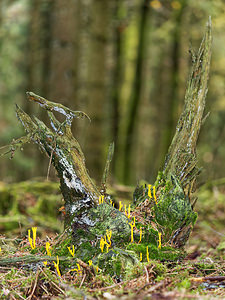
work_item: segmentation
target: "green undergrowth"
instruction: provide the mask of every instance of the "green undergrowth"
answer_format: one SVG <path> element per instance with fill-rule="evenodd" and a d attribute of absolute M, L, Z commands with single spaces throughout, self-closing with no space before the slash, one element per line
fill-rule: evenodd
<path fill-rule="evenodd" d="M 51 195 L 56 198 L 57 205 L 56 212 L 49 211 L 49 217 L 53 218 L 55 223 L 60 222 L 58 209 L 62 204 L 60 195 L 57 186 L 48 193 L 43 186 L 33 185 L 30 181 L 30 187 L 18 184 L 19 190 L 18 195 L 11 185 L 0 189 L 1 204 L 6 213 L 3 217 L 12 217 L 12 212 L 16 211 L 19 216 L 25 218 L 27 223 L 13 223 L 14 227 L 10 229 L 11 220 L 9 226 L 1 225 L 3 235 L 0 240 L 0 299 L 14 299 L 29 298 L 33 294 L 33 298 L 60 299 L 64 298 L 81 299 L 107 299 L 107 297 L 124 297 L 124 299 L 143 299 L 143 297 L 153 297 L 155 292 L 164 299 L 168 295 L 174 299 L 188 299 L 192 297 L 198 299 L 224 299 L 225 295 L 224 288 L 221 282 L 201 282 L 196 279 L 207 276 L 224 276 L 225 272 L 225 231 L 224 226 L 225 194 L 223 188 L 211 187 L 207 188 L 202 187 L 198 193 L 199 201 L 195 209 L 199 212 L 199 218 L 185 250 L 178 251 L 164 245 L 159 250 L 157 231 L 151 230 L 151 235 L 147 235 L 149 229 L 144 231 L 141 243 L 139 241 L 139 233 L 134 234 L 134 242 L 124 241 L 124 247 L 114 245 L 112 236 L 112 245 L 107 252 L 105 247 L 102 253 L 99 244 L 101 233 L 106 231 L 106 227 L 98 225 L 98 239 L 84 242 L 81 248 L 75 249 L 74 257 L 68 252 L 68 247 L 72 248 L 72 238 L 68 235 L 62 236 L 56 234 L 55 225 L 48 221 L 48 212 L 43 210 L 44 217 L 35 221 L 30 211 L 35 208 L 37 216 L 42 206 L 38 193 L 42 194 L 42 199 L 46 199 Z M 32 250 L 27 237 L 27 229 L 37 225 L 37 233 L 36 248 Z M 24 257 L 31 259 L 45 258 L 49 265 L 44 266 L 43 259 L 37 262 L 23 262 Z M 19 263 L 2 265 L 3 260 L 21 259 Z M 48 257 L 46 251 L 46 242 L 50 243 L 52 256 Z M 59 260 L 60 277 L 57 272 L 53 261 L 57 264 L 57 255 Z M 82 272 L 76 272 L 78 263 Z M 4 205 L 2 205 L 2 199 L 8 199 Z M 149 253 L 149 262 L 146 253 L 147 246 Z M 100 205 L 97 209 L 104 209 L 104 205 Z M 19 204 L 15 204 L 15 198 L 19 200 Z M 91 234 L 87 239 L 95 237 Z M 142 261 L 140 261 L 140 253 L 142 253 Z M 135 225 L 139 229 L 139 222 Z M 50 225 L 46 226 L 47 220 Z M 91 259 L 91 266 L 88 264 Z M 21 209 L 23 203 L 24 210 Z"/>

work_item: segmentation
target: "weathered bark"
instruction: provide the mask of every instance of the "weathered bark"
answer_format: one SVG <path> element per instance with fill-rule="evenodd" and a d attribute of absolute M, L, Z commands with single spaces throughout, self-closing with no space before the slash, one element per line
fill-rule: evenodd
<path fill-rule="evenodd" d="M 104 203 L 98 204 L 100 193 L 88 174 L 85 165 L 84 155 L 76 139 L 71 134 L 71 124 L 74 117 L 89 117 L 81 112 L 72 111 L 62 105 L 47 100 L 30 92 L 27 93 L 30 100 L 35 102 L 47 110 L 53 130 L 51 130 L 37 118 L 32 119 L 18 107 L 16 111 L 18 117 L 28 134 L 27 136 L 11 144 L 15 147 L 30 140 L 37 144 L 50 158 L 57 172 L 60 179 L 61 190 L 65 201 L 66 218 L 65 223 L 67 231 L 72 234 L 71 238 L 77 249 L 76 255 L 86 261 L 94 257 L 99 260 L 99 264 L 104 266 L 106 258 L 114 256 L 127 257 L 129 251 L 125 252 L 118 247 L 138 253 L 145 251 L 146 247 L 150 247 L 149 256 L 154 258 L 171 259 L 179 255 L 174 248 L 180 248 L 185 244 L 196 220 L 197 215 L 193 210 L 192 195 L 194 183 L 199 170 L 196 166 L 197 162 L 196 155 L 196 144 L 202 120 L 207 89 L 211 51 L 211 24 L 209 19 L 206 33 L 194 62 L 185 97 L 185 107 L 177 126 L 176 132 L 166 158 L 163 171 L 159 173 L 155 183 L 156 191 L 156 199 L 149 196 L 149 187 L 137 187 L 134 194 L 134 205 L 130 218 L 136 217 L 136 224 L 133 223 L 134 231 L 134 242 L 140 239 L 139 243 L 134 243 L 131 232 L 132 223 L 128 216 L 112 206 L 109 202 L 110 198 L 106 196 Z M 107 234 L 108 229 L 112 234 L 112 243 L 108 240 L 108 244 L 112 251 L 112 255 L 104 256 L 99 249 L 100 238 Z M 54 116 L 53 111 L 61 113 L 65 116 L 65 121 L 61 124 Z M 140 227 L 143 227 L 144 234 L 142 242 L 140 235 Z M 162 250 L 157 249 L 161 243 L 158 239 L 162 234 Z"/>

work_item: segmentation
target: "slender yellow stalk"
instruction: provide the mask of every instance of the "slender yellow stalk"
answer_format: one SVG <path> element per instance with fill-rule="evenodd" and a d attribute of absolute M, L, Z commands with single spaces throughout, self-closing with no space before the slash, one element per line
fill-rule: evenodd
<path fill-rule="evenodd" d="M 35 250 L 36 247 L 36 235 L 37 227 L 32 227 L 33 237 L 33 246 Z"/>
<path fill-rule="evenodd" d="M 120 200 L 119 202 L 119 211 L 121 211 L 123 206 L 122 202 Z"/>
<path fill-rule="evenodd" d="M 153 186 L 153 196 L 156 204 L 157 206 L 157 202 L 156 193 L 155 186 Z"/>
<path fill-rule="evenodd" d="M 158 248 L 161 249 L 161 235 L 162 235 L 159 231 L 158 233 L 159 238 L 158 241 Z"/>
<path fill-rule="evenodd" d="M 142 227 L 140 227 L 140 236 L 139 243 L 141 243 L 142 237 Z"/>
<path fill-rule="evenodd" d="M 51 249 L 50 251 L 51 247 L 49 242 L 46 242 L 46 251 L 48 256 L 51 256 Z"/>
<path fill-rule="evenodd" d="M 100 242 L 100 248 L 103 253 L 105 242 L 105 241 L 103 237 L 101 237 Z"/>
<path fill-rule="evenodd" d="M 151 261 L 149 259 L 149 254 L 148 245 L 146 248 L 146 252 L 147 262 Z"/>
<path fill-rule="evenodd" d="M 148 195 L 150 199 L 152 198 L 151 189 L 151 185 L 149 183 L 148 188 Z"/>
<path fill-rule="evenodd" d="M 142 260 L 142 253 L 140 253 L 140 263 Z"/>

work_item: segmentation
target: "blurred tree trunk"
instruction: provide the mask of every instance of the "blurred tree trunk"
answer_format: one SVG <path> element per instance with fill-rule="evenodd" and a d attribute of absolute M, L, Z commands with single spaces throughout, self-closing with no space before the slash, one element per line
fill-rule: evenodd
<path fill-rule="evenodd" d="M 114 64 L 113 62 L 112 87 L 111 86 L 112 94 L 111 98 L 112 108 L 112 117 L 111 115 L 112 121 L 111 128 L 112 139 L 115 144 L 114 157 L 112 163 L 112 173 L 116 176 L 116 164 L 118 157 L 119 147 L 119 138 L 118 140 L 119 132 L 119 126 L 121 115 L 119 110 L 120 102 L 121 87 L 123 78 L 122 79 L 123 69 L 123 46 L 122 48 L 123 40 L 123 35 L 124 27 L 126 26 L 125 21 L 120 18 L 119 14 L 121 6 L 121 0 L 115 0 L 114 2 L 113 13 L 112 18 L 115 18 L 113 28 L 113 58 Z"/>
<path fill-rule="evenodd" d="M 107 148 L 107 143 L 106 139 L 108 126 L 107 122 L 105 109 L 107 100 L 107 75 L 108 69 L 107 62 L 108 34 L 110 19 L 109 8 L 110 6 L 108 1 L 93 0 L 90 7 L 90 39 L 88 59 L 88 79 L 87 83 L 88 95 L 87 112 L 93 122 L 88 130 L 88 138 L 84 149 L 87 159 L 87 165 L 89 170 L 91 170 L 91 176 L 95 178 L 98 182 L 102 175 L 104 165 L 105 151 Z"/>
<path fill-rule="evenodd" d="M 127 126 L 125 138 L 124 155 L 123 178 L 123 182 L 126 184 L 131 183 L 132 173 L 132 153 L 135 139 L 134 132 L 136 124 L 139 105 L 140 103 L 140 97 L 142 86 L 143 80 L 143 64 L 145 52 L 146 44 L 146 26 L 147 20 L 149 16 L 149 1 L 143 0 L 141 6 L 141 14 L 139 28 L 138 46 L 137 51 L 136 68 L 134 81 L 132 85 L 131 93 L 129 103 L 129 109 L 127 121 Z"/>
<path fill-rule="evenodd" d="M 163 164 L 166 153 L 171 141 L 176 128 L 175 128 L 180 111 L 179 112 L 180 103 L 182 103 L 182 98 L 179 92 L 180 90 L 180 84 L 179 80 L 180 76 L 180 65 L 183 28 L 183 16 L 186 5 L 186 0 L 180 2 L 181 6 L 177 9 L 172 10 L 168 20 L 163 19 L 157 21 L 161 23 L 157 24 L 162 27 L 164 22 L 172 22 L 173 26 L 169 43 L 161 44 L 160 51 L 156 52 L 157 57 L 155 58 L 158 62 L 158 64 L 154 70 L 154 76 L 152 79 L 154 85 L 151 92 L 152 106 L 154 107 L 155 113 L 150 121 L 154 127 L 154 136 L 152 145 L 149 151 L 149 159 L 147 164 L 148 168 L 147 174 L 147 178 L 155 178 L 159 167 Z"/>
<path fill-rule="evenodd" d="M 27 88 L 28 91 L 35 91 L 54 101 L 65 104 L 73 108 L 77 108 L 75 90 L 75 79 L 78 75 L 79 70 L 78 66 L 79 54 L 80 5 L 80 1 L 75 2 L 72 0 L 65 1 L 59 0 L 41 0 L 43 1 L 35 0 L 30 5 L 30 21 L 28 41 Z M 39 163 L 37 165 L 35 173 L 46 177 L 48 165 L 48 160 L 38 153 L 37 155 Z M 45 112 L 41 112 L 41 119 L 46 120 Z M 26 109 L 30 113 L 30 103 Z M 41 164 L 43 169 L 38 169 Z"/>
<path fill-rule="evenodd" d="M 30 1 L 28 5 L 29 20 L 27 41 L 26 58 L 26 91 L 36 91 L 41 93 L 41 70 L 42 66 L 41 53 L 41 41 L 40 39 L 42 35 L 41 16 L 41 10 L 42 2 L 38 0 Z M 39 175 L 44 176 L 45 173 L 46 175 L 46 171 L 43 167 L 42 170 L 40 167 L 46 159 L 41 156 L 39 150 L 32 146 L 25 149 L 25 154 L 29 157 L 36 157 L 35 167 L 30 170 L 24 171 L 21 175 L 20 180 L 31 177 Z M 25 109 L 31 116 L 35 111 L 35 109 L 28 100 L 25 103 Z M 42 163 L 37 163 L 37 161 L 42 161 Z"/>

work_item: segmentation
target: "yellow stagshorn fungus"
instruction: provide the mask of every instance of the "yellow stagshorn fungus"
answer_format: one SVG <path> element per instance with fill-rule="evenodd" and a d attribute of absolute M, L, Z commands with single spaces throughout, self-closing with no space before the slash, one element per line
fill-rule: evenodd
<path fill-rule="evenodd" d="M 82 272 L 81 268 L 78 262 L 77 264 L 77 268 L 72 269 L 69 271 L 76 271 L 79 276 Z"/>
<path fill-rule="evenodd" d="M 46 242 L 46 251 L 48 256 L 51 256 L 51 247 L 49 242 Z"/>
<path fill-rule="evenodd" d="M 158 233 L 159 238 L 158 241 L 158 248 L 161 249 L 161 235 L 162 235 L 159 231 Z"/>
<path fill-rule="evenodd" d="M 99 196 L 99 205 L 102 204 L 103 204 L 104 200 L 104 195 L 100 195 L 102 196 Z"/>
<path fill-rule="evenodd" d="M 151 185 L 149 183 L 148 188 L 148 195 L 150 199 L 152 198 L 151 189 Z"/>
<path fill-rule="evenodd" d="M 153 195 L 156 205 L 157 205 L 156 191 L 155 186 L 153 186 Z"/>
<path fill-rule="evenodd" d="M 134 216 L 134 220 L 128 224 L 131 226 L 131 242 L 135 241 L 134 240 L 133 235 L 133 230 L 135 226 L 135 218 Z"/>
<path fill-rule="evenodd" d="M 55 267 L 58 275 L 59 275 L 60 278 L 61 276 L 61 274 L 59 268 L 59 259 L 57 255 L 57 263 L 53 261 Z"/>
<path fill-rule="evenodd" d="M 108 250 L 111 246 L 111 241 L 112 231 L 106 230 L 106 236 L 102 237 L 101 236 L 100 243 L 100 248 L 103 253 L 104 249 L 104 245 L 106 245 L 107 252 L 108 254 Z M 108 242 L 107 240 L 108 238 Z"/>
<path fill-rule="evenodd" d="M 33 240 L 31 237 L 31 231 L 29 228 L 28 233 L 28 238 L 31 248 L 34 249 L 36 248 L 36 235 L 37 227 L 32 227 L 33 236 Z"/>
<path fill-rule="evenodd" d="M 67 247 L 69 251 L 72 256 L 73 257 L 74 257 L 75 251 L 74 245 L 73 244 L 72 249 L 69 247 Z"/>
<path fill-rule="evenodd" d="M 142 227 L 140 227 L 140 236 L 139 243 L 141 243 L 142 237 Z"/>
<path fill-rule="evenodd" d="M 151 261 L 149 259 L 149 254 L 148 245 L 146 248 L 146 252 L 147 262 Z"/>
<path fill-rule="evenodd" d="M 91 261 L 93 260 L 89 260 L 88 262 L 90 267 L 91 266 L 93 262 Z"/>

